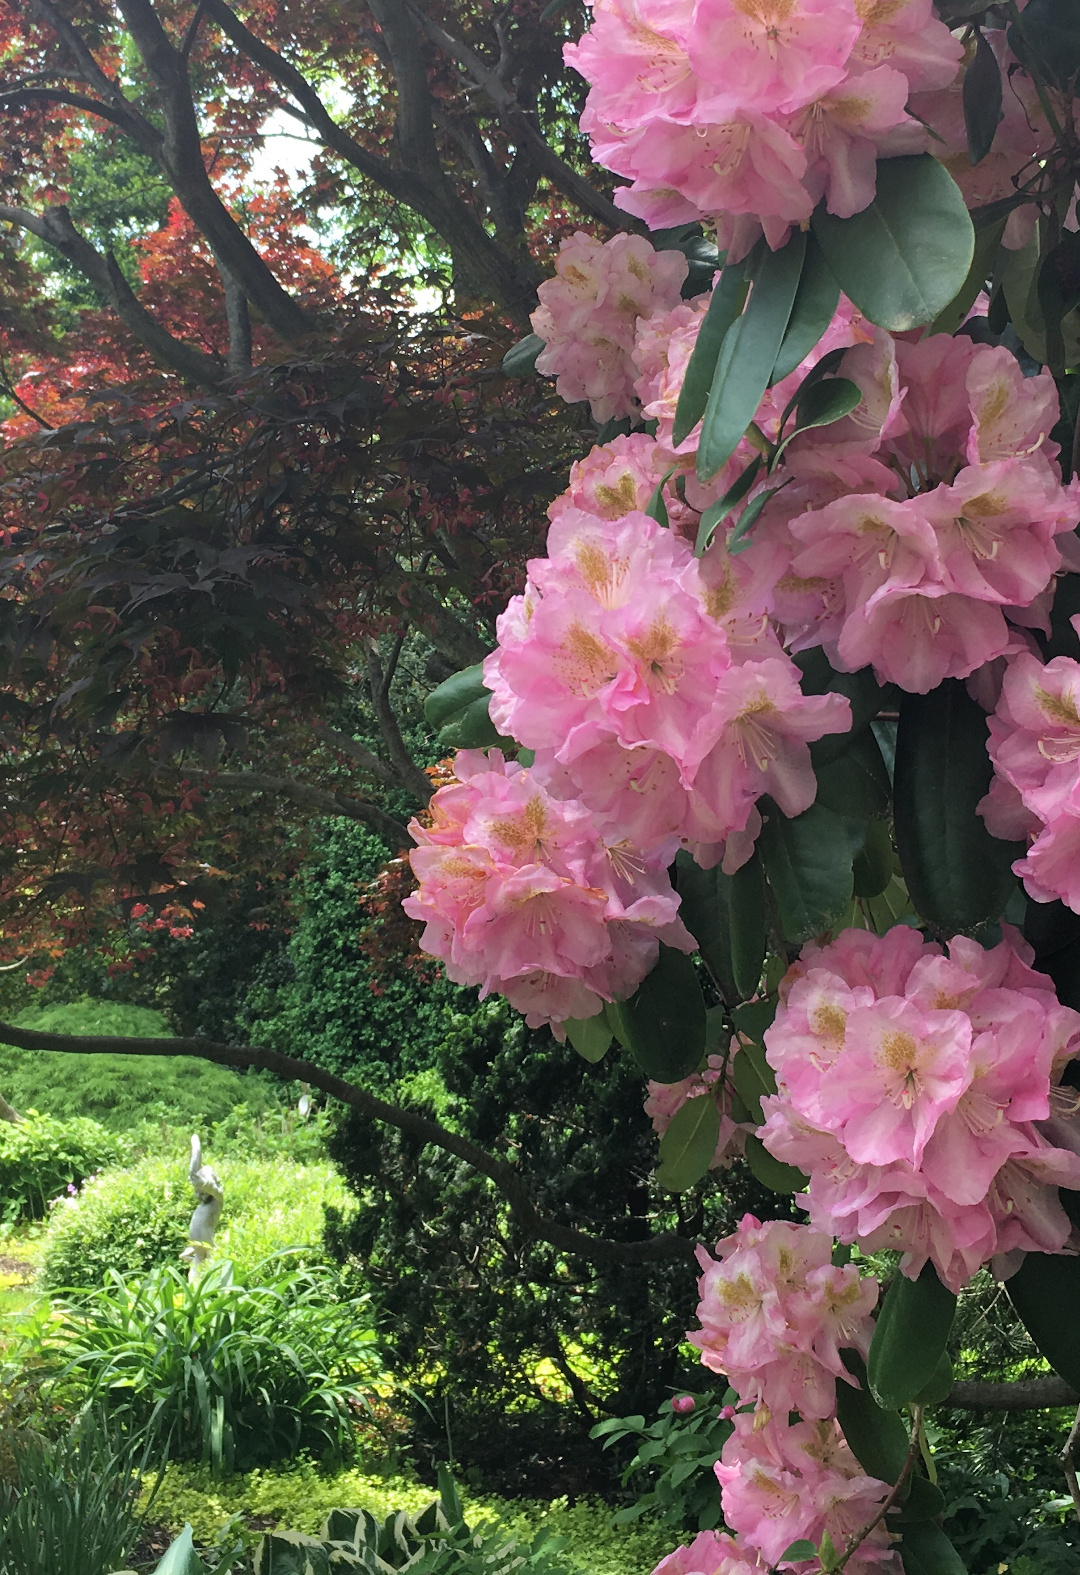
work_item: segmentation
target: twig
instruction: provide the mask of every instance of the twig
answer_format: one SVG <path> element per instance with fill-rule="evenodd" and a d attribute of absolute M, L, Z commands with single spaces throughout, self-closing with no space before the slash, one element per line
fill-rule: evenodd
<path fill-rule="evenodd" d="M 1078 1410 L 1059 1460 L 1065 1476 L 1078 1520 L 1080 1520 L 1080 1488 L 1074 1456 L 1077 1444 L 1080 1439 L 1080 1407 Z"/>
<path fill-rule="evenodd" d="M 883 1519 L 888 1512 L 898 1501 L 920 1451 L 920 1440 L 922 1429 L 923 1407 L 912 1405 L 912 1427 L 908 1451 L 901 1471 L 896 1482 L 872 1519 L 849 1539 L 842 1556 L 833 1569 L 834 1575 L 839 1575 L 862 1543 Z"/>

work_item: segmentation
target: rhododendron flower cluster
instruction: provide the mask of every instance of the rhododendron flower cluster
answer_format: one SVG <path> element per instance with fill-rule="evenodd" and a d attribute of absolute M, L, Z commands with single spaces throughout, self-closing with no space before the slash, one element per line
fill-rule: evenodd
<path fill-rule="evenodd" d="M 729 1535 L 707 1530 L 699 1533 L 689 1545 L 680 1546 L 662 1560 L 651 1575 L 752 1575 L 766 1568 L 756 1556 L 745 1553 Z"/>
<path fill-rule="evenodd" d="M 608 521 L 569 506 L 557 511 L 548 534 L 548 557 L 530 561 L 525 595 L 514 598 L 498 622 L 499 647 L 484 662 L 484 682 L 494 692 L 489 711 L 497 728 L 536 752 L 534 774 L 555 792 L 582 800 L 603 828 L 667 862 L 680 842 L 693 847 L 700 863 L 735 868 L 748 857 L 760 824 L 755 800 L 769 792 L 786 815 L 799 814 L 817 793 L 807 742 L 850 727 L 850 706 L 841 696 L 803 696 L 796 667 L 766 630 L 753 648 L 732 645 L 719 615 L 723 610 L 685 540 L 637 510 Z"/>
<path fill-rule="evenodd" d="M 534 775 L 496 752 L 460 751 L 455 760 L 456 781 L 439 789 L 430 803 L 430 824 L 414 820 L 409 828 L 417 844 L 410 857 L 420 888 L 402 904 L 411 917 L 424 921 L 423 949 L 443 960 L 450 979 L 501 993 L 535 1026 L 595 1015 L 606 1000 L 626 998 L 656 963 L 660 941 L 690 952 L 696 944 L 676 915 L 679 903 L 664 869 L 650 864 L 624 842 L 604 842 L 584 805 L 551 797 Z"/>
<path fill-rule="evenodd" d="M 1025 857 L 1012 866 L 1032 898 L 1045 903 L 1058 898 L 1080 913 L 1080 663 L 1062 655 L 1044 665 L 1034 656 L 1023 652 L 1008 664 L 995 714 L 990 719 L 989 751 L 996 770 L 990 791 L 979 807 L 991 832 L 1010 841 L 1034 837 Z"/>
<path fill-rule="evenodd" d="M 701 1247 L 698 1316 L 701 1326 L 687 1335 L 709 1369 L 724 1374 L 743 1402 L 752 1401 L 781 1416 L 796 1410 L 805 1418 L 823 1420 L 835 1415 L 835 1383 L 838 1378 L 854 1383 L 839 1356 L 843 1347 L 867 1354 L 872 1333 L 872 1316 L 879 1293 L 876 1279 L 860 1277 L 857 1267 L 832 1264 L 833 1238 L 803 1225 L 781 1222 L 761 1223 L 748 1213 L 732 1235 L 717 1243 L 715 1260 Z"/>
<path fill-rule="evenodd" d="M 769 503 L 755 532 L 757 550 L 788 562 L 778 566 L 773 610 L 793 648 L 821 643 L 834 666 L 851 671 L 871 664 L 879 678 L 923 694 L 949 677 L 966 677 L 1006 652 L 1016 635 L 1012 625 L 1044 625 L 1055 571 L 1075 558 L 1080 486 L 1063 486 L 1054 463 L 1058 449 L 1047 437 L 1058 416 L 1058 394 L 1049 372 L 1026 378 L 1008 350 L 941 334 L 909 344 L 878 330 L 873 342 L 846 351 L 837 373 L 860 387 L 864 399 L 849 418 L 795 438 L 784 457 L 793 482 Z"/>
<path fill-rule="evenodd" d="M 735 1417 L 732 1432 L 714 1469 L 721 1486 L 721 1499 L 725 1522 L 735 1533 L 741 1546 L 758 1553 L 765 1568 L 797 1567 L 781 1557 L 793 1542 L 804 1539 L 818 1545 L 826 1532 L 840 1551 L 873 1520 L 889 1491 L 887 1483 L 865 1474 L 849 1448 L 835 1418 L 790 1422 L 786 1416 L 772 1416 L 763 1422 L 761 1415 L 743 1412 Z M 880 1521 L 862 1541 L 845 1568 L 857 1575 L 901 1575 L 899 1556 L 892 1551 L 890 1531 Z M 816 1561 L 801 1567 L 815 1569 Z"/>
<path fill-rule="evenodd" d="M 638 412 L 634 387 L 636 372 L 633 355 L 638 320 L 668 309 L 678 301 L 688 265 L 679 251 L 657 251 L 642 237 L 620 233 L 604 244 L 581 231 L 563 241 L 555 263 L 555 276 L 538 286 L 540 305 L 531 316 L 532 328 L 546 343 L 535 364 L 541 374 L 556 377 L 557 392 L 567 403 L 588 399 L 593 417 L 599 423 Z"/>
<path fill-rule="evenodd" d="M 903 1272 L 914 1279 L 929 1259 L 944 1284 L 956 1291 L 996 1255 L 1062 1251 L 1072 1231 L 1056 1189 L 1080 1187 L 1080 1132 L 1075 1091 L 1061 1087 L 1062 1071 L 1080 1049 L 1080 1014 L 1060 1004 L 1049 980 L 1029 967 L 1033 953 L 1011 929 L 993 950 L 958 936 L 944 949 L 904 925 L 882 936 L 848 929 L 827 947 L 808 946 L 785 978 L 777 1017 L 764 1039 L 777 1078 L 778 1092 L 762 1101 L 767 1120 L 759 1135 L 770 1152 L 808 1174 L 807 1205 L 813 1227 L 869 1250 L 900 1248 Z"/>
<path fill-rule="evenodd" d="M 720 243 L 735 259 L 744 255 L 762 231 L 773 248 L 783 244 L 792 226 L 804 225 L 821 198 L 833 214 L 848 217 L 869 205 L 875 193 L 877 157 L 923 151 L 931 146 L 928 131 L 906 111 L 910 94 L 945 88 L 956 78 L 964 54 L 960 44 L 932 13 L 930 0 L 903 0 L 889 7 L 858 5 L 852 0 L 594 0 L 591 30 L 564 55 L 591 85 L 582 123 L 598 162 L 632 181 L 614 200 L 655 228 L 701 219 L 716 221 Z"/>
<path fill-rule="evenodd" d="M 735 1121 L 731 1113 L 732 1098 L 734 1089 L 730 1073 L 732 1058 L 738 1047 L 738 1040 L 733 1040 L 730 1055 L 710 1054 L 704 1069 L 674 1083 L 664 1084 L 649 1080 L 648 1093 L 644 1108 L 658 1137 L 663 1137 L 677 1111 L 690 1099 L 708 1097 L 717 1101 L 720 1117 L 720 1128 L 716 1147 L 709 1169 L 727 1166 L 744 1150 L 746 1126 Z"/>

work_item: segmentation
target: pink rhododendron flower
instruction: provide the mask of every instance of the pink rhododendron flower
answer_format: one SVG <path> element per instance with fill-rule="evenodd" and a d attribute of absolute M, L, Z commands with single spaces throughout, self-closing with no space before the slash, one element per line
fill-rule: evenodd
<path fill-rule="evenodd" d="M 988 794 L 978 806 L 992 834 L 1011 840 L 1033 838 L 1026 855 L 1012 866 L 1033 899 L 1047 902 L 1058 898 L 1080 913 L 1080 664 L 1069 657 L 1056 657 L 1044 665 L 1034 654 L 1020 653 L 1007 666 L 996 711 L 991 717 L 989 751 L 996 772 Z"/>
<path fill-rule="evenodd" d="M 1080 1126 L 1076 1101 L 1060 1083 L 1065 1066 L 1080 1052 L 1080 1014 L 1060 1005 L 1049 980 L 1030 967 L 1032 952 L 1013 930 L 992 950 L 959 936 L 944 950 L 903 925 L 881 937 L 849 929 L 828 946 L 807 948 L 781 988 L 781 1009 L 764 1039 L 779 1091 L 763 1100 L 762 1142 L 774 1154 L 809 1175 L 807 1202 L 812 1226 L 871 1251 L 886 1247 L 903 1250 L 902 1270 L 914 1278 L 929 1259 L 945 1284 L 956 1291 L 996 1255 L 1025 1250 L 1061 1252 L 1072 1231 L 1055 1189 L 1080 1185 Z"/>
<path fill-rule="evenodd" d="M 754 1553 L 745 1553 L 729 1535 L 707 1530 L 698 1533 L 691 1544 L 678 1547 L 658 1564 L 651 1575 L 760 1575 L 766 1568 Z"/>
<path fill-rule="evenodd" d="M 822 1419 L 834 1416 L 836 1378 L 854 1383 L 839 1356 L 842 1347 L 868 1352 L 879 1285 L 872 1277 L 860 1278 L 857 1268 L 834 1266 L 831 1261 L 832 1239 L 805 1226 L 780 1222 L 762 1223 L 746 1214 L 733 1235 L 717 1243 L 715 1260 L 699 1247 L 698 1256 L 701 1265 L 699 1317 L 701 1327 L 686 1336 L 701 1352 L 701 1361 L 713 1371 L 724 1373 L 742 1401 L 752 1401 L 780 1415 L 797 1409 L 804 1417 Z"/>
<path fill-rule="evenodd" d="M 733 656 L 717 595 L 684 539 L 637 511 L 608 522 L 566 506 L 557 512 L 549 532 L 547 558 L 530 561 L 528 585 L 498 621 L 499 648 L 484 661 L 485 681 L 492 691 L 491 714 L 498 728 L 537 752 L 534 769 L 558 795 L 582 800 L 604 826 L 632 839 L 649 854 L 669 856 L 678 843 L 699 848 L 703 859 L 716 863 L 732 838 L 731 858 L 748 858 L 757 829 L 755 800 L 768 792 L 789 816 L 808 808 L 816 792 L 808 742 L 850 726 L 850 707 L 839 695 L 803 696 L 795 667 L 774 642 Z"/>
<path fill-rule="evenodd" d="M 591 84 L 581 127 L 591 138 L 594 159 L 632 182 L 616 192 L 616 201 L 655 228 L 695 219 L 710 220 L 733 261 L 744 255 L 763 232 L 772 247 L 780 246 L 823 196 L 831 212 L 848 217 L 873 201 L 877 157 L 919 152 L 930 146 L 926 130 L 906 109 L 911 93 L 939 92 L 953 83 L 963 60 L 963 47 L 931 12 L 929 0 L 908 0 L 884 9 L 848 0 L 767 0 L 751 7 L 736 0 L 594 0 L 592 26 L 578 43 L 566 46 L 565 57 Z"/>
<path fill-rule="evenodd" d="M 648 863 L 632 848 L 601 839 L 591 813 L 577 801 L 552 798 L 530 772 L 496 752 L 461 751 L 454 762 L 458 780 L 440 789 L 431 801 L 429 826 L 414 819 L 409 828 L 417 844 L 410 857 L 420 887 L 404 904 L 407 914 L 426 923 L 421 946 L 443 960 L 450 979 L 504 994 L 536 1026 L 595 1015 L 605 1000 L 629 996 L 656 962 L 660 940 L 689 952 L 696 944 L 676 915 L 679 903 L 664 869 Z"/>
<path fill-rule="evenodd" d="M 743 1547 L 757 1551 L 768 1568 L 776 1565 L 793 1541 L 806 1539 L 818 1545 L 827 1530 L 839 1550 L 871 1520 L 889 1491 L 887 1484 L 863 1473 L 833 1418 L 794 1423 L 775 1415 L 762 1425 L 760 1418 L 743 1412 L 734 1418 L 733 1430 L 714 1469 L 720 1484 L 724 1517 Z M 891 1535 L 880 1522 L 845 1566 L 861 1575 L 874 1571 L 900 1572 L 899 1557 L 891 1551 Z"/>
<path fill-rule="evenodd" d="M 638 319 L 674 306 L 687 272 L 686 259 L 677 251 L 656 252 L 643 237 L 620 233 L 604 244 L 581 231 L 563 242 L 556 260 L 556 274 L 539 286 L 540 305 L 531 316 L 532 328 L 546 343 L 535 365 L 542 374 L 556 377 L 558 394 L 569 402 L 587 399 L 596 422 L 636 413 L 638 407 L 633 388 L 635 369 L 631 358 Z"/>
<path fill-rule="evenodd" d="M 821 643 L 833 665 L 848 671 L 871 665 L 880 679 L 923 694 L 950 677 L 967 678 L 1018 648 L 1016 624 L 1043 625 L 1055 574 L 1072 555 L 1080 486 L 1061 484 L 1049 432 L 1058 417 L 1057 393 L 1048 373 L 1026 380 L 1009 351 L 942 334 L 907 344 L 877 330 L 873 344 L 856 344 L 844 354 L 837 373 L 857 384 L 864 398 L 851 415 L 824 429 L 801 433 L 784 455 L 791 479 L 768 504 L 754 535 L 776 564 L 771 611 L 793 650 Z"/>

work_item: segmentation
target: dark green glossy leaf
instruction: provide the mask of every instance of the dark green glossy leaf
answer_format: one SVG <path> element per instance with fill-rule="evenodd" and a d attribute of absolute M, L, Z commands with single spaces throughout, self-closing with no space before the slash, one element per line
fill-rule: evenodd
<path fill-rule="evenodd" d="M 587 1020 L 568 1019 L 564 1024 L 567 1037 L 575 1051 L 584 1059 L 591 1063 L 597 1063 L 603 1058 L 611 1044 L 613 1035 L 604 1011 L 604 1010 Z"/>
<path fill-rule="evenodd" d="M 760 1126 L 764 1119 L 761 1106 L 761 1099 L 776 1092 L 776 1081 L 775 1076 L 765 1057 L 764 1046 L 758 1043 L 742 1044 L 730 1060 L 731 1077 L 740 1096 L 753 1121 Z"/>
<path fill-rule="evenodd" d="M 970 162 L 976 166 L 990 152 L 1002 114 L 1002 85 L 1001 70 L 996 54 L 981 30 L 975 28 L 976 49 L 964 75 L 962 96 Z"/>
<path fill-rule="evenodd" d="M 939 1405 L 946 1397 L 952 1388 L 954 1380 L 953 1363 L 947 1352 L 943 1352 L 929 1381 L 915 1398 L 915 1403 L 924 1406 Z"/>
<path fill-rule="evenodd" d="M 911 1280 L 897 1271 L 877 1315 L 866 1368 L 871 1394 L 884 1409 L 896 1409 L 913 1401 L 932 1380 L 945 1349 L 955 1316 L 956 1296 L 941 1284 L 931 1263 L 926 1265 L 917 1280 Z"/>
<path fill-rule="evenodd" d="M 765 958 L 767 913 L 763 873 L 756 854 L 730 877 L 719 868 L 703 871 L 684 850 L 676 858 L 676 888 L 681 899 L 680 916 L 699 944 L 704 961 L 712 973 L 725 1001 L 730 1005 L 748 998 L 757 991 Z"/>
<path fill-rule="evenodd" d="M 799 1562 L 817 1557 L 817 1546 L 806 1538 L 798 1539 L 790 1544 L 781 1555 L 778 1564 L 782 1564 L 786 1562 Z"/>
<path fill-rule="evenodd" d="M 894 332 L 904 332 L 931 322 L 954 299 L 966 279 L 973 257 L 974 235 L 971 219 L 959 188 L 942 165 L 929 154 L 880 160 L 877 167 L 877 190 L 873 203 L 849 219 L 836 218 L 819 205 L 812 218 L 812 227 L 827 262 L 845 293 L 872 322 Z"/>
<path fill-rule="evenodd" d="M 816 239 L 811 234 L 808 238 L 803 265 L 789 321 L 769 383 L 775 384 L 791 374 L 817 344 L 834 317 L 839 299 L 839 286 L 833 273 L 826 263 Z"/>
<path fill-rule="evenodd" d="M 776 901 L 784 939 L 793 944 L 804 942 L 838 922 L 851 900 L 853 888 L 852 865 L 864 842 L 864 825 L 816 804 L 794 819 L 788 819 L 768 800 L 762 800 L 759 805 L 765 818 L 758 844 L 771 890 Z"/>
<path fill-rule="evenodd" d="M 720 1132 L 719 1110 L 715 1099 L 707 1094 L 685 1101 L 675 1114 L 660 1143 L 659 1150 L 660 1163 L 656 1172 L 656 1182 L 669 1191 L 682 1192 L 692 1186 L 705 1175 L 714 1156 Z"/>
<path fill-rule="evenodd" d="M 1064 88 L 1080 73 L 1080 14 L 1074 0 L 1031 0 L 1022 13 L 1019 23 L 1008 28 L 1009 45 L 1022 61 L 1029 62 L 1056 86 Z"/>
<path fill-rule="evenodd" d="M 609 1004 L 605 1011 L 615 1033 L 648 1079 L 664 1083 L 678 1082 L 697 1068 L 705 1051 L 706 1009 L 695 967 L 687 955 L 661 944 L 658 963 L 627 1002 Z"/>
<path fill-rule="evenodd" d="M 945 1501 L 941 1490 L 925 1476 L 915 1475 L 909 1479 L 906 1494 L 903 1498 L 897 1518 L 900 1526 L 937 1519 L 944 1511 Z"/>
<path fill-rule="evenodd" d="M 975 225 L 975 245 L 972 262 L 967 277 L 957 295 L 938 315 L 926 331 L 927 336 L 937 333 L 954 334 L 965 320 L 993 272 L 1008 215 L 1002 215 L 985 223 Z"/>
<path fill-rule="evenodd" d="M 687 366 L 674 417 L 672 442 L 677 445 L 685 439 L 704 414 L 722 346 L 727 334 L 742 312 L 748 288 L 743 262 L 725 267 L 713 291 Z"/>
<path fill-rule="evenodd" d="M 1004 1283 L 1015 1309 L 1038 1348 L 1059 1374 L 1080 1392 L 1080 1257 L 1028 1253 L 1018 1271 Z"/>
<path fill-rule="evenodd" d="M 747 1163 L 752 1173 L 761 1184 L 770 1190 L 783 1195 L 798 1193 L 805 1189 L 808 1179 L 801 1171 L 774 1158 L 755 1134 L 748 1134 L 746 1138 L 745 1155 Z"/>
<path fill-rule="evenodd" d="M 477 699 L 489 694 L 483 682 L 482 664 L 477 664 L 452 675 L 428 694 L 424 701 L 424 715 L 429 725 L 437 730 L 463 711 Z"/>
<path fill-rule="evenodd" d="M 727 541 L 728 554 L 734 555 L 744 550 L 750 545 L 749 532 L 758 519 L 766 504 L 788 484 L 786 482 L 763 491 L 748 504 L 741 514 Z"/>
<path fill-rule="evenodd" d="M 750 491 L 761 469 L 763 457 L 759 454 L 748 465 L 723 496 L 704 511 L 700 519 L 695 548 L 695 555 L 700 558 L 708 548 L 718 527 Z"/>
<path fill-rule="evenodd" d="M 534 373 L 536 360 L 545 347 L 546 342 L 535 333 L 530 333 L 513 345 L 504 356 L 500 367 L 504 375 L 517 378 L 529 376 Z"/>
<path fill-rule="evenodd" d="M 851 380 L 840 377 L 832 377 L 811 384 L 796 404 L 796 430 L 800 431 L 829 425 L 848 415 L 858 407 L 863 398 L 862 390 Z"/>
<path fill-rule="evenodd" d="M 928 1519 L 905 1527 L 900 1552 L 906 1575 L 967 1575 L 967 1569 L 951 1541 L 941 1528 Z"/>
<path fill-rule="evenodd" d="M 888 693 L 875 680 L 871 669 L 865 668 L 853 673 L 839 673 L 832 668 L 820 646 L 795 654 L 794 660 L 801 673 L 800 687 L 805 695 L 836 693 L 847 698 L 852 710 L 852 729 L 846 734 L 827 735 L 811 744 L 811 755 L 816 768 L 844 754 L 852 737 L 873 719 L 882 708 Z"/>
<path fill-rule="evenodd" d="M 765 251 L 757 265 L 750 299 L 741 317 L 725 337 L 705 409 L 697 459 L 698 476 L 709 481 L 731 456 L 753 418 L 766 389 L 789 322 L 806 247 L 806 236 L 797 231 L 780 251 Z"/>
<path fill-rule="evenodd" d="M 664 490 L 674 471 L 673 467 L 666 472 L 657 485 L 652 494 L 644 512 L 666 529 L 669 523 L 668 512 L 664 499 Z"/>
<path fill-rule="evenodd" d="M 992 838 L 975 808 L 989 788 L 992 768 L 987 751 L 988 731 L 986 717 L 960 680 L 948 680 L 927 695 L 904 695 L 901 702 L 894 773 L 894 828 L 903 873 L 915 910 L 943 934 L 971 933 L 999 917 L 1017 883 L 1009 868 L 1024 848 Z"/>
<path fill-rule="evenodd" d="M 847 1350 L 842 1353 L 844 1364 L 860 1384 L 858 1390 L 841 1378 L 836 1381 L 837 1417 L 844 1435 L 856 1458 L 868 1474 L 891 1484 L 897 1481 L 905 1465 L 910 1442 L 908 1430 L 898 1411 L 880 1407 L 867 1388 L 865 1363 L 857 1352 Z"/>
<path fill-rule="evenodd" d="M 441 747 L 449 749 L 470 749 L 491 747 L 503 740 L 490 719 L 489 712 L 490 694 L 485 692 L 483 696 L 475 700 L 456 715 L 439 731 L 437 742 Z"/>
<path fill-rule="evenodd" d="M 877 897 L 886 890 L 892 878 L 894 870 L 894 853 L 890 825 L 884 820 L 871 820 L 866 829 L 866 840 L 862 850 L 854 861 L 853 872 L 854 896 L 866 900 Z"/>
<path fill-rule="evenodd" d="M 849 746 L 843 754 L 816 767 L 818 786 L 816 802 L 839 814 L 865 820 L 882 818 L 888 814 L 890 799 L 890 785 L 889 776 L 876 739 L 870 727 L 866 727 L 850 738 Z"/>

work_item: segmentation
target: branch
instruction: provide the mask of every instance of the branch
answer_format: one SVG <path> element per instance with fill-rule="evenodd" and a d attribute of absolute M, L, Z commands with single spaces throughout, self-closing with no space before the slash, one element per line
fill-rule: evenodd
<path fill-rule="evenodd" d="M 306 313 L 281 284 L 229 212 L 212 185 L 205 165 L 198 122 L 183 54 L 172 45 L 150 0 L 118 0 L 119 8 L 160 100 L 164 129 L 156 157 L 186 212 L 268 325 L 286 341 L 295 341 L 311 329 Z"/>
<path fill-rule="evenodd" d="M 35 101 L 55 102 L 80 109 L 89 114 L 104 118 L 126 130 L 130 129 L 128 116 L 115 108 L 87 95 L 62 89 L 26 86 L 12 89 L 0 94 L 0 110 Z"/>
<path fill-rule="evenodd" d="M 324 144 L 360 172 L 377 183 L 391 195 L 411 206 L 423 197 L 423 186 L 403 172 L 395 170 L 391 164 L 366 148 L 333 120 L 315 90 L 299 70 L 253 33 L 235 14 L 224 0 L 204 0 L 204 10 L 217 24 L 221 30 L 245 56 L 261 68 L 301 106 L 306 121 L 318 134 Z"/>
<path fill-rule="evenodd" d="M 389 681 L 384 674 L 376 645 L 372 642 L 367 651 L 367 662 L 369 685 L 374 712 L 393 764 L 402 783 L 426 806 L 435 790 L 425 772 L 416 764 L 406 746 L 390 702 Z"/>
<path fill-rule="evenodd" d="M 407 827 L 377 806 L 354 798 L 342 791 L 331 791 L 289 778 L 283 778 L 256 772 L 218 772 L 185 764 L 180 770 L 184 778 L 203 780 L 208 786 L 281 795 L 304 807 L 337 816 L 346 816 L 368 825 L 382 836 L 394 847 L 408 846 L 411 842 Z"/>
<path fill-rule="evenodd" d="M 77 230 L 65 205 L 45 209 L 41 216 L 0 202 L 0 221 L 7 221 L 33 234 L 60 253 L 85 276 L 131 332 L 158 361 L 187 381 L 212 387 L 223 381 L 224 370 L 217 360 L 176 338 L 141 305 L 111 254 L 102 255 Z"/>
<path fill-rule="evenodd" d="M 985 1381 L 964 1381 L 955 1383 L 943 1403 L 949 1406 L 979 1412 L 1022 1410 L 1078 1404 L 1080 1396 L 1064 1379 L 1055 1374 L 1007 1382 Z"/>
<path fill-rule="evenodd" d="M 389 786 L 399 788 L 403 785 L 395 771 L 362 744 L 348 735 L 321 722 L 315 722 L 311 730 L 329 747 L 345 755 L 358 765 L 363 771 Z"/>
<path fill-rule="evenodd" d="M 474 85 L 484 92 L 515 139 L 529 150 L 538 168 L 585 212 L 612 229 L 644 233 L 644 226 L 635 218 L 619 209 L 558 155 L 529 119 L 506 80 L 505 70 L 490 71 L 474 51 L 416 8 L 410 5 L 412 14 L 429 39 L 458 62 Z"/>
<path fill-rule="evenodd" d="M 228 366 L 231 373 L 236 376 L 244 376 L 252 372 L 252 336 L 248 301 L 242 287 L 220 257 L 215 253 L 215 261 L 224 289 L 229 339 Z"/>
<path fill-rule="evenodd" d="M 528 1235 L 569 1253 L 578 1253 L 595 1261 L 634 1264 L 680 1259 L 691 1263 L 694 1259 L 694 1243 L 666 1232 L 643 1241 L 619 1241 L 595 1237 L 541 1215 L 532 1202 L 526 1184 L 516 1168 L 492 1156 L 468 1140 L 416 1112 L 397 1107 L 311 1063 L 262 1047 L 227 1045 L 201 1038 L 153 1038 L 52 1034 L 0 1023 L 0 1042 L 26 1050 L 84 1054 L 195 1056 L 221 1065 L 269 1071 L 284 1079 L 305 1082 L 372 1119 L 391 1125 L 425 1145 L 433 1145 L 452 1154 L 493 1182 L 508 1202 L 517 1223 Z"/>
<path fill-rule="evenodd" d="M 143 149 L 157 159 L 161 141 L 160 134 L 99 65 L 92 50 L 75 27 L 50 0 L 31 0 L 33 9 L 55 32 L 77 67 L 81 78 L 91 85 L 112 107 L 114 114 Z"/>
<path fill-rule="evenodd" d="M 1077 1444 L 1080 1440 L 1080 1409 L 1078 1409 L 1066 1442 L 1059 1458 L 1070 1493 L 1078 1520 L 1080 1520 L 1080 1485 L 1078 1481 L 1075 1460 L 1075 1452 Z"/>

